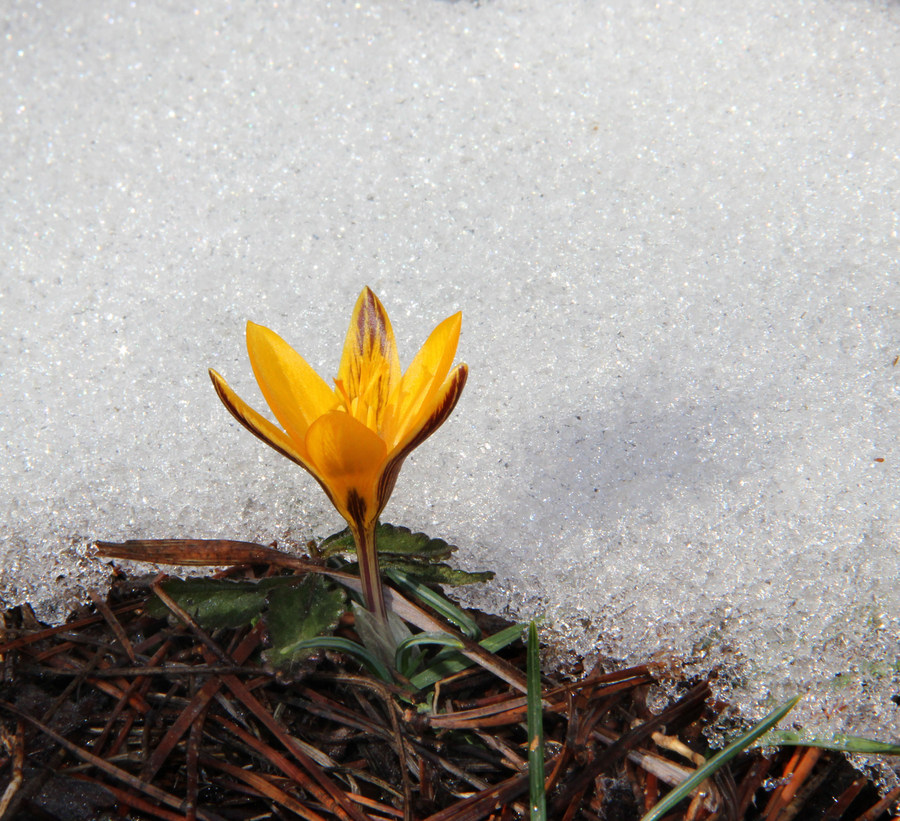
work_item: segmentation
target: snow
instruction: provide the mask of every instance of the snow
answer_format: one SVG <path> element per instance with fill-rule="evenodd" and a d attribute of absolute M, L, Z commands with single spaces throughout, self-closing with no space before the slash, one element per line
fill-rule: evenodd
<path fill-rule="evenodd" d="M 390 312 L 405 366 L 437 321 L 463 310 L 460 359 L 471 366 L 466 392 L 450 421 L 409 459 L 384 518 L 457 543 L 465 567 L 497 571 L 493 584 L 463 593 L 465 602 L 520 618 L 538 615 L 561 651 L 600 652 L 626 663 L 681 658 L 691 673 L 722 668 L 721 689 L 750 716 L 797 692 L 809 693 L 793 718 L 814 733 L 848 732 L 897 742 L 900 634 L 898 478 L 898 185 L 900 174 L 900 6 L 885 2 L 721 3 L 465 2 L 240 4 L 211 0 L 201 8 L 159 3 L 10 3 L 2 13 L 0 128 L 3 272 L 0 278 L 0 423 L 5 447 L 0 465 L 0 591 L 7 606 L 30 600 L 45 618 L 59 619 L 88 588 L 105 586 L 109 571 L 87 548 L 96 539 L 207 537 L 250 539 L 296 549 L 343 526 L 313 480 L 238 427 L 218 402 L 205 371 L 213 366 L 251 403 L 263 408 L 243 346 L 248 318 L 281 333 L 328 379 L 335 374 L 349 314 L 361 286 L 370 284 Z"/>

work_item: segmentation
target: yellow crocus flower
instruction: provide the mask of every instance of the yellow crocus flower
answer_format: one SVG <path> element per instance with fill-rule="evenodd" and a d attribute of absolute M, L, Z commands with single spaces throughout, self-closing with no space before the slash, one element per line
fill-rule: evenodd
<path fill-rule="evenodd" d="M 405 372 L 401 373 L 394 335 L 387 313 L 375 294 L 366 286 L 358 298 L 351 320 L 334 389 L 292 348 L 270 329 L 248 322 L 247 343 L 250 361 L 261 392 L 281 427 L 275 425 L 239 398 L 215 370 L 209 372 L 218 395 L 237 421 L 270 446 L 308 471 L 318 482 L 346 521 L 355 538 L 367 608 L 383 621 L 387 618 L 374 536 L 376 523 L 390 496 L 405 457 L 443 423 L 455 407 L 466 381 L 468 369 L 464 363 L 451 370 L 461 329 L 461 312 L 438 324 Z"/>

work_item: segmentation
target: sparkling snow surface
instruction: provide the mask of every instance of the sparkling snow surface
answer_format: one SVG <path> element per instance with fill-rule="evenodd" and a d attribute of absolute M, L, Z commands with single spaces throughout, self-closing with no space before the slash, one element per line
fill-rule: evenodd
<path fill-rule="evenodd" d="M 466 391 L 451 421 L 409 459 L 384 518 L 456 542 L 463 566 L 496 570 L 494 584 L 464 593 L 466 602 L 521 618 L 541 614 L 563 649 L 598 650 L 627 662 L 684 657 L 693 673 L 724 666 L 737 703 L 754 715 L 796 692 L 811 692 L 793 717 L 815 732 L 845 731 L 898 741 L 900 624 L 898 479 L 900 102 L 900 5 L 838 0 L 659 3 L 522 0 L 232 4 L 211 0 L 197 10 L 180 3 L 9 2 L 2 13 L 0 368 L 2 595 L 8 605 L 30 599 L 45 617 L 58 618 L 89 586 L 104 586 L 108 570 L 85 549 L 92 539 L 188 536 L 272 540 L 294 550 L 343 526 L 311 478 L 239 428 L 218 402 L 205 371 L 212 365 L 262 410 L 243 342 L 247 318 L 276 329 L 326 376 L 334 376 L 351 308 L 363 284 L 371 285 L 391 313 L 404 366 L 438 320 L 461 308 L 464 315 L 459 359 L 472 369 Z"/>

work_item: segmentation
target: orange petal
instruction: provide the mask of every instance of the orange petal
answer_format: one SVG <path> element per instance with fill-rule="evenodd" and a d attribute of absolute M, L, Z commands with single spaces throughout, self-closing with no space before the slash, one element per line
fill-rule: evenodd
<path fill-rule="evenodd" d="M 313 476 L 334 504 L 331 490 L 305 454 L 305 447 L 296 443 L 284 432 L 248 405 L 232 390 L 218 373 L 210 369 L 210 375 L 219 398 L 239 423 L 271 447 L 303 468 Z"/>
<path fill-rule="evenodd" d="M 375 484 L 385 464 L 387 451 L 384 441 L 367 427 L 343 411 L 330 411 L 319 418 L 309 428 L 306 438 L 306 446 L 310 461 L 331 491 L 332 499 L 344 517 L 359 524 L 376 516 L 377 501 L 374 496 Z"/>
<path fill-rule="evenodd" d="M 219 398 L 238 422 L 271 447 L 293 461 L 308 469 L 305 457 L 301 451 L 288 435 L 252 408 L 234 392 L 223 378 L 214 370 L 210 369 L 209 373 Z"/>
<path fill-rule="evenodd" d="M 401 379 L 389 406 L 388 417 L 385 421 L 385 439 L 392 445 L 401 440 L 423 407 L 428 407 L 443 384 L 452 364 L 457 348 L 460 333 L 462 316 L 459 312 L 440 323 L 430 335 Z"/>
<path fill-rule="evenodd" d="M 423 409 L 414 426 L 407 431 L 403 439 L 394 446 L 389 454 L 387 463 L 379 479 L 376 495 L 380 505 L 379 515 L 390 496 L 403 462 L 410 452 L 439 428 L 452 412 L 458 401 L 466 382 L 468 371 L 467 365 L 461 363 L 450 375 L 436 393 L 429 406 Z"/>
<path fill-rule="evenodd" d="M 387 314 L 382 304 L 367 286 L 361 293 L 355 306 L 346 338 L 338 375 L 343 390 L 350 399 L 359 398 L 361 407 L 372 410 L 375 428 L 380 428 L 391 393 L 400 380 L 400 369 L 394 334 Z"/>
<path fill-rule="evenodd" d="M 337 405 L 337 400 L 331 388 L 306 362 L 299 354 L 280 337 L 268 328 L 249 322 L 247 326 L 247 345 L 252 367 L 262 393 L 273 413 L 292 439 L 300 443 L 304 441 L 307 430 L 314 420 Z"/>

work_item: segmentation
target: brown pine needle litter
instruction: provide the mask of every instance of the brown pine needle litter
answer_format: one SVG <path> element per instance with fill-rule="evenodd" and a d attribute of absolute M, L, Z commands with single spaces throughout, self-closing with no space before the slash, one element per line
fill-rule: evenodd
<path fill-rule="evenodd" d="M 119 818 L 215 821 L 263 819 L 464 821 L 528 819 L 528 787 L 524 645 L 517 643 L 498 655 L 494 671 L 476 665 L 417 694 L 378 679 L 340 652 L 320 651 L 286 676 L 267 667 L 260 654 L 267 640 L 263 626 L 207 633 L 170 599 L 171 618 L 148 615 L 146 605 L 160 588 L 152 579 L 130 579 L 120 572 L 106 600 L 98 596 L 64 625 L 49 628 L 37 623 L 27 606 L 7 611 L 0 643 L 0 819 L 79 821 Z M 728 707 L 713 698 L 707 681 L 683 682 L 677 695 L 659 715 L 647 709 L 647 696 L 658 680 L 648 665 L 616 670 L 606 663 L 591 670 L 572 669 L 543 679 L 547 806 L 549 819 L 635 821 L 711 755 L 702 733 Z M 741 755 L 667 818 L 779 821 L 794 819 L 890 819 L 899 795 L 882 796 L 837 753 L 809 747 L 788 747 L 766 754 L 757 749 Z M 249 580 L 287 571 L 282 563 L 237 565 L 221 575 Z M 486 632 L 497 630 L 499 620 L 479 613 L 470 614 Z M 347 616 L 337 633 L 355 639 L 352 617 Z M 248 545 L 258 562 L 268 561 L 269 548 Z"/>

